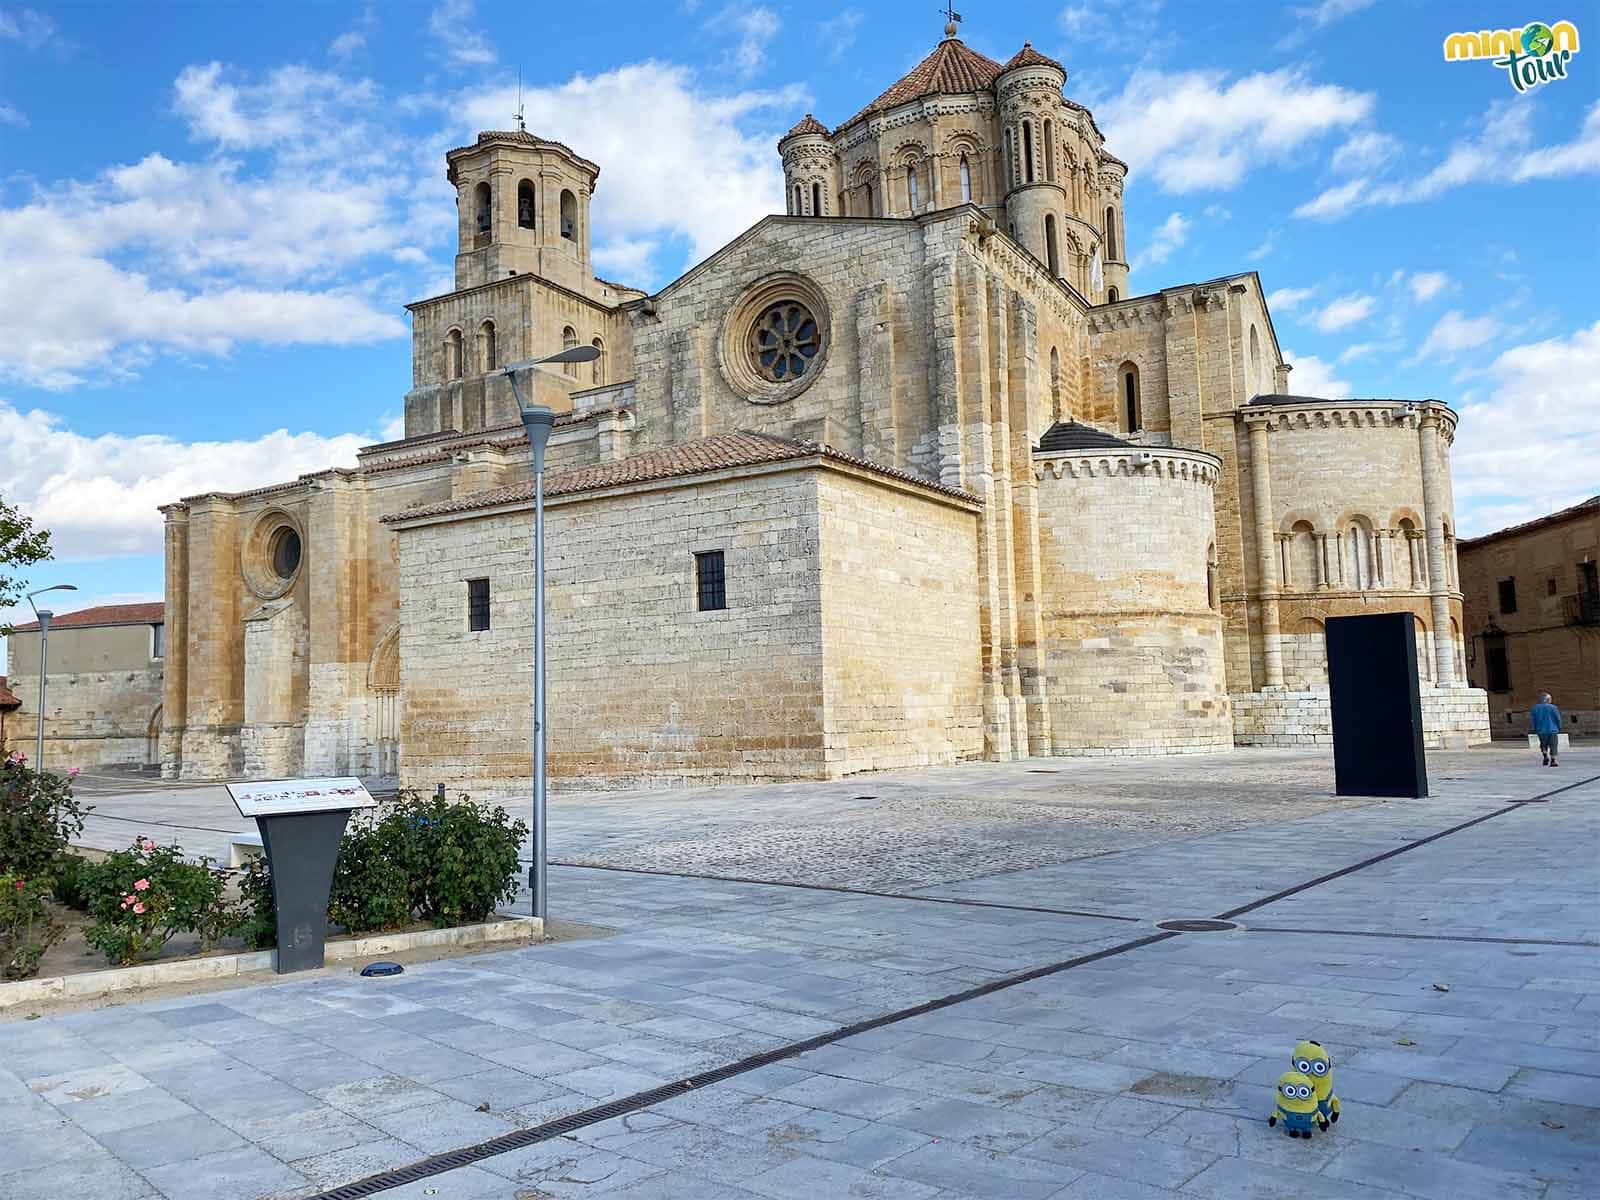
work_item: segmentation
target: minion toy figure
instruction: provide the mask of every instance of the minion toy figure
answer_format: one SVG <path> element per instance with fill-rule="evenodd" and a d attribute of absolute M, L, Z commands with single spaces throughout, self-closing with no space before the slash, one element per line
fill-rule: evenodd
<path fill-rule="evenodd" d="M 1333 1090 L 1331 1057 L 1319 1042 L 1306 1040 L 1296 1044 L 1291 1055 L 1291 1065 L 1294 1070 L 1308 1076 L 1312 1079 L 1318 1104 L 1318 1125 L 1326 1132 L 1330 1124 L 1338 1121 L 1340 1114 L 1340 1102 Z"/>
<path fill-rule="evenodd" d="M 1276 1126 L 1281 1118 L 1290 1137 L 1311 1139 L 1313 1129 L 1318 1123 L 1318 1108 L 1315 1096 L 1315 1085 L 1311 1077 L 1296 1070 L 1291 1070 L 1281 1074 L 1276 1087 L 1275 1108 L 1269 1119 L 1269 1126 Z"/>

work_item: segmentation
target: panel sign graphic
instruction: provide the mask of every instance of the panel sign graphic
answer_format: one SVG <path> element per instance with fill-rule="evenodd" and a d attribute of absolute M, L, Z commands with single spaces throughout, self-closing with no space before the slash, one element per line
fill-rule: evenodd
<path fill-rule="evenodd" d="M 377 803 L 357 777 L 266 781 L 227 784 L 227 790 L 243 816 L 254 817 L 375 807 Z"/>

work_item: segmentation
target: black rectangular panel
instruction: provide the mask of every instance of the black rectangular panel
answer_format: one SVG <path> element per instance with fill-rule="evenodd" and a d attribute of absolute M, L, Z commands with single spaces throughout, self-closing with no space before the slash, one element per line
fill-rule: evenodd
<path fill-rule="evenodd" d="M 1328 618 L 1326 629 L 1330 698 L 1337 795 L 1422 797 L 1428 795 L 1414 620 L 1409 612 Z"/>

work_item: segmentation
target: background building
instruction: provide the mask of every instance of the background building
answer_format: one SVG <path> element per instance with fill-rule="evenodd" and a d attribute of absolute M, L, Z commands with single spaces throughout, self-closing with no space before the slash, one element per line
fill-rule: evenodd
<path fill-rule="evenodd" d="M 162 603 L 100 606 L 54 616 L 50 625 L 47 669 L 45 743 L 47 767 L 156 766 L 159 762 L 166 632 Z M 20 705 L 4 722 L 8 748 L 21 749 L 32 762 L 37 736 L 40 640 L 38 623 L 17 626 L 7 640 L 8 686 Z"/>
<path fill-rule="evenodd" d="M 1600 734 L 1600 542 L 1600 495 L 1571 508 L 1461 543 L 1460 558 L 1470 645 L 1467 670 L 1474 686 L 1487 690 L 1494 737 L 1521 738 L 1528 731 L 1528 711 L 1542 691 L 1551 693 L 1567 720 L 1567 731 L 1575 736 Z"/>

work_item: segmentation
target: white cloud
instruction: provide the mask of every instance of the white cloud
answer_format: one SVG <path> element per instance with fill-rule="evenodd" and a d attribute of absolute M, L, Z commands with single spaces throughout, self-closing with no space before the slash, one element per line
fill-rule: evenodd
<path fill-rule="evenodd" d="M 1395 156 L 1400 147 L 1399 141 L 1392 136 L 1373 130 L 1367 130 L 1352 134 L 1331 157 L 1330 164 L 1334 171 L 1345 173 L 1356 171 L 1368 171 L 1378 168 Z"/>
<path fill-rule="evenodd" d="M 1191 221 L 1174 211 L 1152 233 L 1147 241 L 1145 249 L 1135 265 L 1137 269 L 1143 269 L 1163 263 L 1187 241 Z"/>
<path fill-rule="evenodd" d="M 1298 355 L 1289 349 L 1283 352 L 1284 360 L 1292 366 L 1288 387 L 1291 394 L 1337 399 L 1348 398 L 1352 394 L 1350 385 L 1347 381 L 1334 377 L 1332 366 L 1314 355 Z"/>
<path fill-rule="evenodd" d="M 346 61 L 366 45 L 366 34 L 358 30 L 351 30 L 337 36 L 329 45 L 329 55 L 339 61 Z"/>
<path fill-rule="evenodd" d="M 1277 238 L 1277 230 L 1269 232 L 1259 244 L 1247 253 L 1246 257 L 1248 261 L 1256 262 L 1263 259 L 1272 253 L 1276 246 Z"/>
<path fill-rule="evenodd" d="M 632 279 L 642 277 L 650 268 L 651 259 L 659 248 L 659 241 L 647 238 L 613 239 L 593 248 L 594 263 L 599 270 L 610 273 L 608 277 L 621 277 L 616 281 L 625 283 Z"/>
<path fill-rule="evenodd" d="M 1472 183 L 1516 183 L 1600 172 L 1600 100 L 1592 104 L 1577 135 L 1569 142 L 1535 147 L 1533 125 L 1534 105 L 1525 99 L 1514 103 L 1495 102 L 1481 119 L 1479 133 L 1456 142 L 1442 161 L 1422 175 L 1410 180 L 1385 180 L 1362 176 L 1328 189 L 1295 209 L 1296 216 L 1331 219 L 1364 207 L 1401 205 L 1429 200 L 1450 189 Z"/>
<path fill-rule="evenodd" d="M 1341 364 L 1365 357 L 1385 348 L 1383 343 L 1377 342 L 1364 342 L 1352 344 L 1340 353 L 1336 361 Z"/>
<path fill-rule="evenodd" d="M 471 26 L 475 16 L 473 0 L 441 0 L 429 15 L 428 31 L 435 44 L 442 50 L 447 61 L 451 66 L 462 68 L 488 65 L 496 61 L 496 53 L 483 33 Z"/>
<path fill-rule="evenodd" d="M 8 125 L 19 128 L 25 128 L 29 123 L 24 114 L 14 107 L 0 101 L 0 125 Z"/>
<path fill-rule="evenodd" d="M 1433 271 L 1431 272 L 1415 272 L 1408 277 L 1407 284 L 1415 300 L 1420 303 L 1425 303 L 1449 288 L 1452 282 L 1448 273 Z"/>
<path fill-rule="evenodd" d="M 1292 151 L 1328 133 L 1366 120 L 1373 110 L 1373 95 L 1333 85 L 1313 83 L 1298 70 L 1284 69 L 1253 74 L 1230 81 L 1220 72 L 1203 70 L 1169 73 L 1149 69 L 1135 71 L 1122 93 L 1101 106 L 1097 114 L 1105 130 L 1108 148 L 1129 161 L 1135 170 L 1150 172 L 1164 190 L 1179 193 L 1208 188 L 1230 189 L 1259 166 L 1280 165 Z"/>
<path fill-rule="evenodd" d="M 1269 308 L 1288 313 L 1299 307 L 1315 293 L 1315 288 L 1291 288 L 1278 289 L 1268 294 L 1266 300 Z"/>
<path fill-rule="evenodd" d="M 834 17 L 822 21 L 817 28 L 817 43 L 826 50 L 829 61 L 838 61 L 855 42 L 858 29 L 865 16 L 859 9 L 846 8 Z"/>
<path fill-rule="evenodd" d="M 1361 11 L 1371 6 L 1376 0 L 1321 0 L 1317 4 L 1307 7 L 1295 7 L 1291 14 L 1301 22 L 1299 26 L 1279 41 L 1279 49 L 1291 49 L 1303 44 L 1319 31 L 1351 14 Z"/>
<path fill-rule="evenodd" d="M 1595 463 L 1600 461 L 1600 321 L 1565 336 L 1517 346 L 1502 352 L 1487 369 L 1493 387 L 1484 398 L 1460 403 L 1460 422 L 1451 455 L 1456 512 L 1461 535 L 1473 536 L 1570 505 L 1597 493 Z"/>
<path fill-rule="evenodd" d="M 31 8 L 0 9 L 0 40 L 15 40 L 30 50 L 36 50 L 51 40 L 56 33 L 55 21 L 47 15 Z"/>
<path fill-rule="evenodd" d="M 768 46 L 776 37 L 781 27 L 781 20 L 771 8 L 729 4 L 707 25 L 708 29 L 719 32 L 727 30 L 738 35 L 738 42 L 723 55 L 723 65 L 741 80 L 748 80 L 761 71 L 768 61 Z"/>
<path fill-rule="evenodd" d="M 69 429 L 58 416 L 38 409 L 23 411 L 0 399 L 0 477 L 7 481 L 7 496 L 52 534 L 52 545 L 58 558 L 88 558 L 158 552 L 162 545 L 162 519 L 157 508 L 179 498 L 210 490 L 237 491 L 293 479 L 297 474 L 355 463 L 356 450 L 374 439 L 352 433 L 333 437 L 279 430 L 248 440 L 185 443 L 163 435 L 124 436 L 117 434 L 84 435 Z"/>
<path fill-rule="evenodd" d="M 1430 332 L 1412 361 L 1434 358 L 1449 360 L 1466 350 L 1474 349 L 1491 341 L 1504 331 L 1499 319 L 1489 315 L 1473 318 L 1465 317 L 1460 311 L 1452 310 L 1443 315 Z"/>
<path fill-rule="evenodd" d="M 1334 300 L 1321 310 L 1314 319 L 1315 327 L 1324 332 L 1336 332 L 1365 320 L 1376 306 L 1375 297 L 1366 294 L 1352 293 Z"/>
<path fill-rule="evenodd" d="M 686 240 L 695 259 L 709 254 L 765 215 L 782 209 L 782 172 L 774 141 L 808 99 L 803 89 L 718 94 L 705 90 L 686 67 L 651 61 L 524 92 L 529 130 L 572 146 L 604 167 L 592 203 L 592 224 L 619 245 L 642 240 Z M 493 120 L 514 107 L 514 91 L 499 89 L 463 95 L 453 107 L 472 128 L 490 128 Z M 746 131 L 745 124 L 758 118 L 772 122 L 765 130 Z"/>

